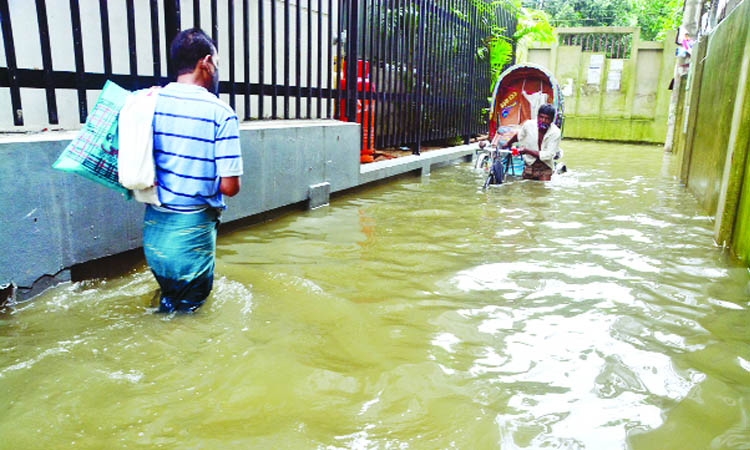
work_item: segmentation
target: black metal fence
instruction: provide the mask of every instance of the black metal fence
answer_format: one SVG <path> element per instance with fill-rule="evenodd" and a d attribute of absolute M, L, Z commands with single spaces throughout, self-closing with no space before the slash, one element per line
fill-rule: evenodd
<path fill-rule="evenodd" d="M 373 136 L 376 148 L 410 145 L 418 152 L 422 142 L 461 137 L 467 140 L 469 136 L 486 132 L 486 110 L 490 93 L 490 62 L 480 59 L 478 50 L 485 45 L 493 25 L 501 27 L 507 37 L 513 34 L 516 24 L 514 15 L 502 8 L 495 7 L 490 15 L 482 13 L 473 0 L 366 0 L 358 4 L 369 12 L 360 16 L 368 21 L 360 28 L 366 30 L 365 35 L 350 35 L 350 55 L 356 46 L 358 58 L 375 68 L 370 80 L 372 88 L 357 92 L 356 101 L 372 104 L 371 115 L 374 119 L 374 133 L 368 133 L 369 117 L 362 117 L 365 143 Z M 353 2 L 342 17 L 349 18 L 357 14 L 352 10 L 358 6 Z M 353 106 L 354 86 L 347 85 L 349 101 Z M 356 68 L 349 67 L 348 79 L 354 76 Z"/>
<path fill-rule="evenodd" d="M 17 26 L 10 12 L 31 6 L 32 0 L 0 0 L 0 21 L 6 65 L 0 68 L 0 89 L 9 89 L 14 126 L 21 128 L 25 124 L 21 89 L 44 89 L 48 124 L 59 124 L 58 90 L 75 90 L 80 124 L 86 121 L 88 108 L 87 91 L 101 89 L 107 79 L 131 90 L 169 82 L 172 74 L 165 72 L 168 44 L 181 28 L 202 27 L 219 43 L 221 62 L 229 70 L 220 83 L 220 92 L 234 109 L 240 96 L 243 119 L 315 119 L 328 118 L 362 122 L 363 145 L 380 148 L 410 145 L 418 152 L 423 142 L 459 137 L 464 139 L 486 131 L 485 109 L 488 105 L 490 76 L 489 61 L 479 57 L 493 26 L 501 26 L 506 37 L 513 34 L 516 24 L 513 14 L 500 7 L 477 9 L 476 3 L 491 4 L 489 0 L 157 0 L 149 0 L 147 13 L 137 10 L 135 0 L 125 0 L 125 18 L 110 12 L 117 5 L 105 0 L 98 0 L 98 36 L 101 40 L 100 71 L 85 70 L 91 63 L 91 52 L 85 52 L 84 35 L 91 36 L 90 24 L 82 23 L 80 0 L 34 0 L 37 27 Z M 51 38 L 49 4 L 69 17 L 75 70 L 61 70 L 53 65 L 54 47 L 71 44 Z M 126 20 L 128 70 L 124 73 L 113 71 L 113 25 Z M 16 40 L 38 40 L 42 67 L 18 67 Z M 149 32 L 151 49 L 137 46 L 137 34 Z M 137 64 L 149 50 L 152 58 L 147 68 Z M 208 14 L 211 24 L 201 22 Z M 88 25 L 88 34 L 81 32 Z"/>
<path fill-rule="evenodd" d="M 612 33 L 608 32 L 600 33 L 564 33 L 560 32 L 559 41 L 561 45 L 580 46 L 584 52 L 604 52 L 608 58 L 619 59 L 625 59 L 630 58 L 632 47 L 632 32 L 620 33 Z"/>

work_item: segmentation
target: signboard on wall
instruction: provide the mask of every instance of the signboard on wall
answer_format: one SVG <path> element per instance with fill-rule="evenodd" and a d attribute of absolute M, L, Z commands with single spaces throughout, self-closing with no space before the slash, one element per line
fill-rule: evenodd
<path fill-rule="evenodd" d="M 621 79 L 623 67 L 623 60 L 619 59 L 610 60 L 606 88 L 607 91 L 619 91 L 621 86 Z"/>
<path fill-rule="evenodd" d="M 604 61 L 604 55 L 591 55 L 589 62 L 589 65 L 587 77 L 587 84 L 596 85 L 600 84 L 602 69 Z"/>

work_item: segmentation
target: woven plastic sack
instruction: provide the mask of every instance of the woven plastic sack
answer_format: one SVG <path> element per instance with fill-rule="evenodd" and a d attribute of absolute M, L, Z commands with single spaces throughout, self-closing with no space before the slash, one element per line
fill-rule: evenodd
<path fill-rule="evenodd" d="M 77 174 L 127 195 L 129 191 L 119 184 L 117 169 L 118 142 L 117 135 L 117 116 L 130 92 L 110 81 L 107 81 L 83 127 L 77 135 L 64 150 L 54 164 L 53 168 Z"/>

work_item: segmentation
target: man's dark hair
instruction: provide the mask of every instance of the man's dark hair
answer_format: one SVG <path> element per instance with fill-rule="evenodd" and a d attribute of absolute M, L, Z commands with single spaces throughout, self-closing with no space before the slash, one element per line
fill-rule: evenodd
<path fill-rule="evenodd" d="M 177 75 L 181 75 L 193 72 L 198 61 L 207 55 L 214 55 L 216 51 L 216 47 L 214 42 L 205 32 L 198 28 L 194 28 L 180 31 L 170 45 L 170 51 L 171 63 Z"/>
<path fill-rule="evenodd" d="M 538 110 L 538 114 L 543 114 L 548 116 L 554 121 L 556 113 L 556 111 L 552 105 L 548 104 L 542 104 Z"/>

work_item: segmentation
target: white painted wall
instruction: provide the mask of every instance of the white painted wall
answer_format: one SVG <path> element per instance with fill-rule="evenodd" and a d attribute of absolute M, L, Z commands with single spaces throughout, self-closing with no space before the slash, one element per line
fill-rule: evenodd
<path fill-rule="evenodd" d="M 322 0 L 322 8 L 318 12 L 318 0 L 291 0 L 290 5 L 290 34 L 284 31 L 283 0 L 249 0 L 250 36 L 250 83 L 259 82 L 258 1 L 264 1 L 265 72 L 264 83 L 271 83 L 271 2 L 276 1 L 277 65 L 276 69 L 277 83 L 283 83 L 283 70 L 284 43 L 289 38 L 290 64 L 290 84 L 296 86 L 296 64 L 300 64 L 303 87 L 308 86 L 307 67 L 312 66 L 312 86 L 317 86 L 318 41 L 322 39 L 322 87 L 329 88 L 326 75 L 330 50 L 335 58 L 335 49 L 327 32 L 329 16 L 333 19 L 333 31 L 335 35 L 337 17 L 336 0 L 332 11 L 328 11 L 328 0 Z M 0 131 L 38 131 L 44 129 L 79 129 L 77 94 L 73 89 L 56 89 L 56 98 L 60 125 L 50 126 L 47 120 L 46 96 L 43 89 L 20 89 L 24 118 L 24 127 L 14 127 L 9 88 L 0 88 Z M 9 0 L 18 68 L 43 69 L 35 5 L 31 0 Z M 75 71 L 75 65 L 69 0 L 46 0 L 52 55 L 53 71 Z M 80 0 L 85 69 L 89 72 L 104 73 L 99 5 L 99 0 Z M 108 6 L 113 74 L 129 74 L 126 0 L 107 1 Z M 136 40 L 138 75 L 153 76 L 153 63 L 149 0 L 135 0 Z M 218 2 L 220 77 L 223 81 L 229 80 L 228 4 L 227 0 Z M 245 82 L 244 63 L 242 0 L 234 0 L 235 32 L 235 82 Z M 164 40 L 164 0 L 158 0 L 160 15 L 159 19 L 161 68 L 162 77 L 167 73 L 166 57 L 168 45 Z M 193 0 L 181 0 L 181 25 L 183 29 L 193 26 Z M 210 0 L 200 0 L 201 26 L 210 36 L 211 32 Z M 298 2 L 301 13 L 301 60 L 295 61 L 295 16 L 298 10 Z M 312 13 L 312 50 L 307 55 L 307 21 L 308 5 Z M 243 97 L 236 96 L 236 112 L 241 119 L 245 114 Z M 250 116 L 258 118 L 258 97 L 251 97 Z M 89 111 L 93 107 L 99 91 L 89 91 L 87 95 Z M 272 98 L 266 97 L 264 103 L 264 117 L 270 117 Z M 4 46 L 0 46 L 0 66 L 7 67 Z M 323 15 L 322 34 L 317 34 L 318 13 Z M 296 101 L 290 98 L 290 113 L 294 118 Z M 301 103 L 302 116 L 306 116 L 307 104 L 304 98 Z M 278 98 L 279 115 L 283 114 L 283 98 Z M 317 98 L 312 106 L 312 114 L 317 117 Z M 221 98 L 228 103 L 229 95 L 222 94 Z"/>

